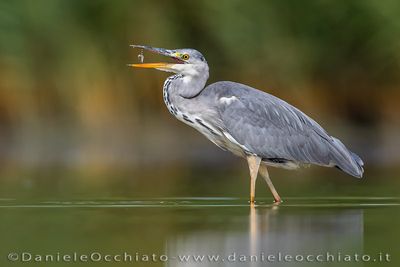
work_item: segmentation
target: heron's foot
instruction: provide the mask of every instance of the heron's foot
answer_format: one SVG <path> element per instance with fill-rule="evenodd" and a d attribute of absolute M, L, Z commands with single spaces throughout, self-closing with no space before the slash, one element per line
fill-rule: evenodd
<path fill-rule="evenodd" d="M 273 203 L 278 205 L 284 202 L 282 200 L 281 198 L 274 198 L 274 199 Z"/>
<path fill-rule="evenodd" d="M 255 200 L 254 202 L 248 201 L 250 208 L 255 208 L 257 204 L 256 204 Z"/>
<path fill-rule="evenodd" d="M 256 202 L 255 200 L 255 196 L 251 195 L 250 198 L 251 199 L 247 202 L 252 206 L 254 206 Z"/>

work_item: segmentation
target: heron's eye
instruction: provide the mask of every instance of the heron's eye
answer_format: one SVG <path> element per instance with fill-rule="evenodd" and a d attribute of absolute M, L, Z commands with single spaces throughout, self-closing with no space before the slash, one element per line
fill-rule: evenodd
<path fill-rule="evenodd" d="M 182 57 L 183 60 L 188 60 L 189 59 L 189 55 L 187 54 L 183 54 Z"/>

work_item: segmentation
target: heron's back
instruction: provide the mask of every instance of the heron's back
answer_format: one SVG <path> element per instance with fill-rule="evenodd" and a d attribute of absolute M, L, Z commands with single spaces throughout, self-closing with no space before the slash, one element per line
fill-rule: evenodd
<path fill-rule="evenodd" d="M 326 166 L 334 166 L 355 177 L 361 177 L 363 172 L 363 162 L 357 155 L 350 151 L 337 139 L 331 136 L 316 122 L 298 109 L 284 101 L 272 95 L 242 84 L 224 81 L 215 83 L 206 87 L 198 97 L 200 101 L 214 101 L 209 103 L 217 110 L 222 125 L 218 125 L 249 153 L 255 154 L 271 165 L 284 165 L 288 163 L 308 163 Z"/>

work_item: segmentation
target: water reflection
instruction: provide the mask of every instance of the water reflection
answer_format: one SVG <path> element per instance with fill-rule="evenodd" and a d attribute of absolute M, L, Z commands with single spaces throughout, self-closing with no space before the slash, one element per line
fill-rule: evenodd
<path fill-rule="evenodd" d="M 330 253 L 335 256 L 363 252 L 363 209 L 321 209 L 315 208 L 299 210 L 276 206 L 260 207 L 251 207 L 248 216 L 235 216 L 227 218 L 223 228 L 205 230 L 178 234 L 168 239 L 166 249 L 169 255 L 205 255 L 205 260 L 201 263 L 193 259 L 183 263 L 169 263 L 165 266 L 203 266 L 208 260 L 207 255 L 216 255 L 220 256 L 218 266 L 284 266 L 288 264 L 282 261 L 285 255 L 314 255 Z M 296 266 L 306 266 L 311 263 L 303 262 L 292 263 Z M 276 256 L 268 261 L 268 255 Z M 283 258 L 278 262 L 279 256 Z M 335 262 L 333 265 L 338 266 Z"/>
<path fill-rule="evenodd" d="M 54 200 L 29 201 L 14 199 L 0 199 L 0 234 L 5 241 L 0 247 L 0 255 L 6 255 L 11 251 L 34 251 L 38 253 L 69 253 L 72 248 L 79 253 L 87 253 L 94 250 L 106 253 L 119 253 L 125 251 L 131 254 L 168 255 L 169 261 L 145 262 L 147 266 L 310 266 L 308 262 L 288 264 L 284 262 L 268 262 L 268 255 L 287 254 L 292 255 L 325 254 L 329 252 L 335 255 L 340 251 L 343 255 L 355 253 L 370 253 L 374 256 L 381 252 L 396 255 L 399 215 L 400 199 L 395 197 L 347 198 L 291 198 L 279 206 L 272 206 L 269 200 L 258 202 L 258 206 L 250 208 L 246 199 L 230 198 L 182 198 L 116 199 Z M 215 255 L 226 258 L 218 264 L 212 263 L 205 259 L 201 262 L 190 259 L 180 261 L 177 257 L 181 255 Z M 341 264 L 334 262 L 328 266 L 356 266 L 357 262 L 346 263 L 342 260 Z M 9 262 L 4 257 L 0 262 L 0 266 L 8 266 Z M 397 257 L 393 256 L 392 266 L 399 266 Z M 251 261 L 250 255 L 257 256 L 257 261 Z M 246 262 L 241 262 L 241 255 L 246 256 Z M 59 266 L 58 262 L 45 266 Z M 112 262 L 104 266 L 118 266 Z M 327 266 L 319 263 L 313 266 Z M 141 262 L 133 262 L 135 266 Z M 83 263 L 76 266 L 88 265 Z"/>

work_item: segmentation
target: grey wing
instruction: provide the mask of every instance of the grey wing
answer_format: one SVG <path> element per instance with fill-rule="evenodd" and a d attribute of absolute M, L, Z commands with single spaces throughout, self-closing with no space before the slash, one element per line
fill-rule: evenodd
<path fill-rule="evenodd" d="M 351 152 L 337 139 L 328 135 L 322 127 L 302 112 L 281 99 L 247 86 L 235 83 L 224 84 L 220 92 L 218 106 L 220 116 L 226 130 L 235 140 L 249 151 L 261 157 L 265 160 L 275 162 L 286 161 L 316 164 L 326 166 L 335 166 L 352 175 L 358 177 L 362 176 L 362 162 L 360 158 Z M 222 101 L 227 98 L 231 101 Z"/>

